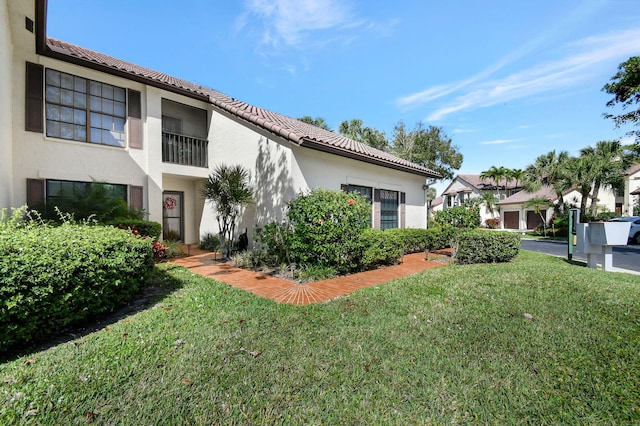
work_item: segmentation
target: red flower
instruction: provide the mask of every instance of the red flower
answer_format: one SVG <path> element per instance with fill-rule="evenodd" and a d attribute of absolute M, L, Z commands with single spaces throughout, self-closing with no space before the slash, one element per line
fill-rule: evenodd
<path fill-rule="evenodd" d="M 353 199 L 349 199 L 348 203 L 351 207 L 355 202 Z"/>

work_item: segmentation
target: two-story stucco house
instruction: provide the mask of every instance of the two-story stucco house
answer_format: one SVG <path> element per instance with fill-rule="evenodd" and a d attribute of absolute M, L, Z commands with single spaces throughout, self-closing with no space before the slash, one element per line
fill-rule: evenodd
<path fill-rule="evenodd" d="M 317 188 L 356 190 L 371 199 L 372 226 L 384 229 L 398 227 L 426 227 L 425 180 L 441 177 L 431 170 L 333 133 L 302 122 L 240 101 L 217 91 L 46 36 L 46 0 L 6 0 L 0 6 L 0 209 L 53 201 L 62 190 L 98 181 L 107 183 L 132 206 L 145 209 L 149 219 L 163 223 L 164 235 L 194 244 L 205 232 L 217 232 L 214 213 L 200 195 L 201 184 L 217 164 L 239 164 L 251 171 L 254 199 L 243 215 L 241 228 L 248 228 L 282 218 L 285 204 L 299 192 Z"/>
<path fill-rule="evenodd" d="M 513 180 L 507 181 L 504 177 L 497 183 L 489 179 L 484 179 L 476 174 L 460 174 L 455 177 L 442 193 L 442 202 L 433 208 L 436 210 L 443 210 L 449 208 L 463 205 L 471 199 L 479 197 L 485 193 L 492 193 L 495 197 L 497 202 L 514 194 L 520 190 L 519 182 Z M 500 218 L 499 212 L 496 208 L 492 213 L 484 204 L 480 206 L 481 223 L 484 224 L 487 219 Z"/>

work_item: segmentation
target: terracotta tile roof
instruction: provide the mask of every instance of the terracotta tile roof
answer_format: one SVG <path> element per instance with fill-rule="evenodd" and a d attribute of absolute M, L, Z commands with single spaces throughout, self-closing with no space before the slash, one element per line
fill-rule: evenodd
<path fill-rule="evenodd" d="M 280 114 L 242 102 L 212 89 L 177 78 L 106 55 L 49 37 L 47 43 L 48 50 L 45 54 L 52 57 L 90 67 L 109 73 L 131 79 L 208 102 L 220 109 L 263 129 L 280 136 L 298 145 L 339 155 L 427 177 L 441 177 L 437 172 L 361 143 L 337 134 Z"/>
<path fill-rule="evenodd" d="M 549 186 L 542 186 L 539 190 L 532 193 L 525 190 L 522 190 L 513 195 L 498 202 L 497 204 L 501 205 L 510 204 L 520 204 L 525 202 L 533 198 L 538 197 L 543 197 L 548 199 L 549 201 L 554 202 L 558 198 L 553 188 Z"/>

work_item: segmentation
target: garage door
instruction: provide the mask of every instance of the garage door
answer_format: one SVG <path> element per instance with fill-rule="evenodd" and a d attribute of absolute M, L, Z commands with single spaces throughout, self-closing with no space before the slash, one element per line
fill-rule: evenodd
<path fill-rule="evenodd" d="M 517 211 L 511 211 L 509 212 L 504 212 L 504 228 L 507 229 L 519 229 L 519 212 Z"/>
<path fill-rule="evenodd" d="M 527 211 L 527 216 L 526 214 L 527 222 L 527 229 L 532 229 L 538 226 L 542 225 L 543 222 L 539 214 L 538 214 L 534 211 Z"/>

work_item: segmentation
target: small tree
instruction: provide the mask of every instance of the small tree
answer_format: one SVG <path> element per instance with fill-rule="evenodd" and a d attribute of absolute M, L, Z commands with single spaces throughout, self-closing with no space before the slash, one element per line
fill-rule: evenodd
<path fill-rule="evenodd" d="M 528 208 L 532 208 L 535 213 L 539 215 L 542 221 L 543 231 L 543 235 L 546 236 L 546 219 L 542 213 L 544 211 L 552 205 L 551 201 L 545 197 L 533 197 L 523 203 L 523 207 Z"/>
<path fill-rule="evenodd" d="M 212 172 L 204 183 L 201 189 L 201 194 L 206 200 L 210 202 L 216 211 L 216 218 L 220 232 L 220 242 L 223 252 L 223 257 L 227 258 L 231 255 L 233 241 L 238 220 L 244 208 L 252 199 L 252 190 L 250 187 L 250 172 L 240 165 L 235 165 L 231 166 L 219 164 Z"/>
<path fill-rule="evenodd" d="M 488 192 L 484 192 L 478 197 L 480 204 L 484 205 L 488 213 L 494 218 L 495 213 L 498 208 L 497 204 L 500 200 L 492 193 Z"/>

